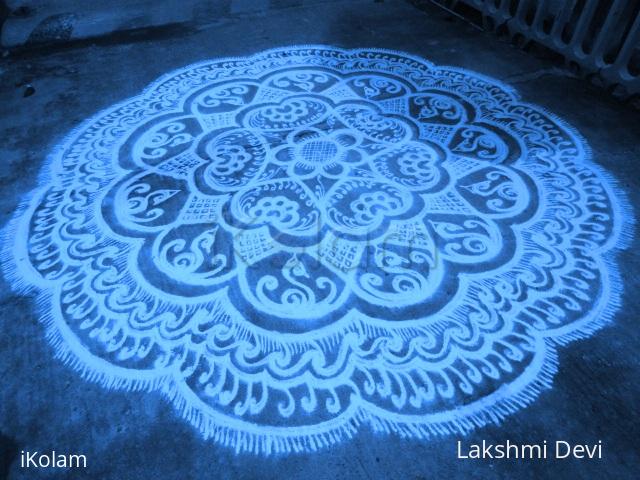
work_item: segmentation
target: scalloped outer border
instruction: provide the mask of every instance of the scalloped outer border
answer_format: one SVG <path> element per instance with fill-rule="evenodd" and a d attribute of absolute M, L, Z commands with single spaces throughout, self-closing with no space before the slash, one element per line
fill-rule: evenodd
<path fill-rule="evenodd" d="M 575 340 L 587 337 L 611 322 L 621 305 L 622 278 L 615 260 L 616 253 L 629 247 L 633 238 L 635 219 L 627 196 L 614 177 L 593 162 L 590 148 L 584 138 L 571 126 L 554 114 L 541 107 L 520 101 L 520 96 L 515 89 L 496 79 L 461 68 L 436 65 L 418 56 L 399 51 L 376 48 L 343 49 L 327 45 L 295 45 L 269 49 L 250 56 L 226 57 L 199 62 L 182 67 L 160 77 L 138 94 L 101 111 L 83 122 L 60 141 L 42 164 L 35 189 L 25 196 L 11 219 L 0 233 L 0 262 L 5 278 L 15 293 L 35 297 L 36 311 L 45 328 L 46 338 L 53 348 L 57 358 L 80 374 L 82 378 L 110 389 L 133 391 L 159 392 L 172 403 L 181 416 L 197 428 L 205 439 L 211 438 L 218 443 L 234 449 L 236 453 L 277 454 L 315 451 L 354 437 L 362 425 L 369 425 L 373 431 L 396 434 L 402 437 L 425 439 L 457 433 L 464 434 L 488 424 L 500 424 L 505 417 L 531 404 L 541 392 L 551 387 L 558 365 L 557 348 Z M 353 404 L 339 416 L 314 427 L 314 433 L 306 432 L 307 427 L 258 427 L 248 422 L 234 420 L 220 415 L 208 416 L 192 406 L 200 400 L 172 378 L 171 374 L 141 376 L 138 370 L 133 376 L 129 370 L 109 364 L 109 374 L 89 364 L 109 363 L 87 353 L 68 327 L 56 323 L 52 313 L 56 306 L 52 301 L 53 294 L 27 281 L 21 271 L 23 266 L 14 254 L 15 237 L 21 228 L 21 220 L 28 217 L 33 208 L 31 202 L 51 180 L 49 170 L 69 141 L 100 118 L 131 102 L 133 98 L 144 96 L 180 72 L 224 61 L 248 61 L 281 51 L 282 50 L 325 49 L 343 53 L 374 52 L 401 56 L 438 69 L 453 71 L 479 78 L 497 86 L 513 97 L 513 101 L 542 112 L 572 135 L 585 148 L 584 164 L 601 177 L 618 213 L 606 250 L 601 256 L 609 277 L 609 300 L 577 322 L 572 323 L 565 333 L 551 337 L 540 337 L 542 355 L 536 355 L 533 363 L 526 368 L 538 370 L 533 377 L 521 374 L 514 382 L 504 385 L 488 396 L 465 406 L 464 411 L 455 409 L 433 415 L 433 421 L 425 422 L 425 416 L 419 416 L 411 423 L 406 415 L 396 421 L 390 413 L 385 411 L 384 417 L 376 415 L 371 407 L 366 410 Z"/>

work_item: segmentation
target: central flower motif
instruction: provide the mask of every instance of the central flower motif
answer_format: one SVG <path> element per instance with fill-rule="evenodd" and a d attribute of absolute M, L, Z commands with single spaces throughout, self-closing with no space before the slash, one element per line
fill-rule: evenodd
<path fill-rule="evenodd" d="M 383 320 L 409 320 L 444 307 L 447 299 L 435 294 L 445 288 L 456 291 L 459 272 L 480 261 L 490 268 L 498 258 L 507 259 L 510 251 L 503 249 L 504 226 L 497 218 L 515 217 L 525 210 L 529 198 L 504 194 L 521 189 L 525 177 L 507 167 L 504 141 L 490 130 L 468 117 L 465 101 L 455 96 L 422 92 L 401 80 L 353 78 L 314 72 L 302 83 L 295 73 L 273 75 L 262 80 L 215 84 L 194 92 L 184 104 L 184 112 L 150 122 L 134 132 L 121 151 L 121 162 L 132 161 L 137 165 L 125 181 L 115 185 L 109 198 L 128 207 L 116 210 L 114 230 L 125 228 L 127 235 L 145 234 L 154 240 L 145 242 L 141 256 L 158 288 L 205 296 L 224 290 L 239 313 L 267 330 L 306 331 L 333 323 L 352 310 Z M 451 205 L 445 217 L 438 204 Z M 449 132 L 443 144 L 442 128 Z"/>
<path fill-rule="evenodd" d="M 292 131 L 287 138 L 287 144 L 274 150 L 275 160 L 289 169 L 287 171 L 291 177 L 310 178 L 321 175 L 338 179 L 349 168 L 363 161 L 363 154 L 358 148 L 362 140 L 362 136 L 348 130 L 328 133 L 317 128 L 309 128 Z"/>

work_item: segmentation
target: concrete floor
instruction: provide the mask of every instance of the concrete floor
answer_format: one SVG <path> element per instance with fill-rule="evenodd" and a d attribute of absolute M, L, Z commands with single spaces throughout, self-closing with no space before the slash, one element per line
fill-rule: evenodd
<path fill-rule="evenodd" d="M 572 344 L 560 351 L 560 368 L 552 389 L 542 394 L 531 406 L 508 418 L 502 425 L 478 429 L 465 442 L 506 441 L 529 443 L 545 439 L 584 443 L 604 442 L 603 461 L 467 461 L 455 459 L 456 438 L 450 437 L 421 442 L 374 435 L 363 429 L 355 439 L 314 454 L 268 457 L 240 456 L 211 442 L 203 441 L 160 395 L 113 392 L 80 380 L 77 374 L 54 359 L 30 299 L 13 294 L 2 279 L 0 289 L 0 377 L 0 478 L 61 478 L 57 472 L 26 472 L 18 467 L 20 450 L 55 450 L 84 453 L 89 459 L 88 470 L 71 472 L 63 478 L 127 479 L 256 478 L 387 478 L 392 479 L 467 478 L 636 478 L 640 462 L 640 417 L 636 416 L 640 387 L 640 335 L 637 323 L 640 307 L 640 241 L 638 236 L 619 259 L 625 284 L 622 307 L 612 324 L 592 337 Z M 146 85 L 164 73 L 193 62 L 221 56 L 246 55 L 277 46 L 318 43 L 348 48 L 377 47 L 401 50 L 422 56 L 438 64 L 460 66 L 505 81 L 518 89 L 525 100 L 551 110 L 575 126 L 590 143 L 595 161 L 617 177 L 635 208 L 640 205 L 640 113 L 585 82 L 568 75 L 548 60 L 530 56 L 434 8 L 418 10 L 406 1 L 353 1 L 324 2 L 302 7 L 276 7 L 260 12 L 239 13 L 210 23 L 172 28 L 141 36 L 118 36 L 49 51 L 43 49 L 6 56 L 0 63 L 0 190 L 0 226 L 11 217 L 22 195 L 36 186 L 36 178 L 46 154 L 79 122 L 98 111 L 140 92 Z M 35 94 L 23 97 L 26 82 L 34 86 Z"/>

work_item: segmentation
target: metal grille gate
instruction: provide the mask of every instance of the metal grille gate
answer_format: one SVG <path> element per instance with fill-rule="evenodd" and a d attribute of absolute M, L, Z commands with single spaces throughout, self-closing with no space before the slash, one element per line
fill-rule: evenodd
<path fill-rule="evenodd" d="M 620 96 L 635 96 L 640 94 L 640 0 L 429 0 L 440 6 L 469 18 L 470 9 L 481 22 L 483 28 L 505 33 L 518 44 L 523 46 L 531 42 L 536 42 L 562 55 L 567 63 L 577 67 L 585 74 L 597 74 L 607 86 L 614 87 Z"/>

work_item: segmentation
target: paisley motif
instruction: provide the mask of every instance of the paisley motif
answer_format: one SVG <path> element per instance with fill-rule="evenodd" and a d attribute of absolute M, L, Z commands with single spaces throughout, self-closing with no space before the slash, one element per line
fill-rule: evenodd
<path fill-rule="evenodd" d="M 256 310 L 256 322 L 264 328 L 274 328 L 291 332 L 312 331 L 332 321 L 327 317 L 342 305 L 349 296 L 344 279 L 336 275 L 318 260 L 307 254 L 286 254 L 281 252 L 263 259 L 253 264 L 239 275 L 239 284 L 242 290 L 248 294 L 233 299 L 239 309 L 245 311 Z M 307 312 L 303 321 L 300 315 L 301 309 Z"/>
<path fill-rule="evenodd" d="M 273 104 L 260 105 L 254 108 L 250 108 L 245 111 L 241 120 L 243 124 L 250 128 L 255 128 L 267 131 L 286 131 L 298 127 L 311 125 L 324 117 L 329 112 L 329 107 L 324 102 L 312 97 L 299 96 L 301 97 L 288 97 L 279 103 Z"/>
<path fill-rule="evenodd" d="M 225 219 L 230 225 L 245 229 L 266 226 L 270 228 L 273 238 L 284 241 L 284 237 L 292 236 L 294 237 L 313 236 L 314 240 L 320 230 L 322 221 L 321 214 L 314 201 L 314 195 L 301 183 L 287 178 L 265 182 L 240 191 L 233 197 L 225 214 Z"/>
<path fill-rule="evenodd" d="M 336 111 L 347 126 L 362 133 L 373 140 L 387 143 L 398 144 L 407 140 L 412 137 L 412 125 L 406 122 L 389 115 L 381 114 L 376 107 L 362 104 L 350 104 L 348 103 L 337 107 Z"/>
<path fill-rule="evenodd" d="M 347 82 L 350 88 L 356 92 L 360 97 L 376 101 L 386 100 L 403 96 L 408 92 L 408 88 L 397 80 L 390 77 L 385 77 L 378 75 L 365 74 L 356 76 Z"/>
<path fill-rule="evenodd" d="M 621 290 L 613 251 L 624 245 L 625 231 L 634 219 L 613 179 L 590 160 L 584 141 L 560 119 L 520 100 L 509 86 L 460 69 L 438 67 L 419 57 L 380 50 L 351 50 L 314 46 L 274 49 L 248 58 L 214 60 L 174 71 L 137 96 L 89 119 L 53 153 L 40 182 L 5 232 L 3 248 L 12 255 L 6 270 L 10 283 L 34 288 L 48 337 L 60 356 L 87 378 L 114 389 L 160 391 L 203 436 L 242 452 L 267 453 L 313 451 L 349 438 L 362 428 L 418 439 L 452 433 L 461 434 L 519 410 L 551 384 L 560 345 L 592 333 L 613 317 Z"/>
<path fill-rule="evenodd" d="M 190 100 L 185 103 L 191 106 L 192 113 L 209 115 L 212 114 L 218 114 L 235 110 L 249 103 L 258 91 L 258 84 L 250 81 L 234 81 L 234 82 L 208 87 L 194 94 Z"/>
<path fill-rule="evenodd" d="M 150 255 L 154 259 L 153 266 L 166 276 L 162 279 L 166 282 L 200 286 L 219 284 L 226 274 L 233 270 L 234 256 L 230 250 L 232 245 L 231 236 L 216 224 L 211 225 L 203 224 L 194 224 L 190 225 L 180 225 L 170 230 L 164 232 L 156 238 L 152 246 Z M 146 249 L 142 249 L 143 257 L 146 261 Z"/>
<path fill-rule="evenodd" d="M 430 92 L 423 93 L 414 95 L 409 98 L 409 114 L 419 122 L 423 123 L 443 125 L 455 125 L 469 120 L 467 111 L 461 101 L 447 94 Z"/>
<path fill-rule="evenodd" d="M 264 83 L 269 86 L 275 89 L 291 92 L 306 92 L 310 93 L 323 91 L 336 84 L 340 81 L 338 77 L 325 71 L 318 69 L 304 69 L 289 70 L 285 72 L 279 72 L 267 78 Z"/>
<path fill-rule="evenodd" d="M 158 231 L 174 221 L 178 213 L 176 206 L 181 206 L 187 195 L 188 188 L 186 182 L 152 172 L 142 171 L 129 176 L 114 189 L 110 190 L 101 205 L 104 217 L 113 220 L 112 225 L 115 231 L 126 229 L 137 231 Z M 113 208 L 116 204 L 120 208 Z"/>
<path fill-rule="evenodd" d="M 364 237 L 371 236 L 391 218 L 398 217 L 417 207 L 414 202 L 419 203 L 419 197 L 414 197 L 404 190 L 393 184 L 369 179 L 350 179 L 337 182 L 328 193 L 326 203 L 326 221 L 336 232 L 340 232 L 345 235 L 355 235 Z"/>
<path fill-rule="evenodd" d="M 233 129 L 213 137 L 205 136 L 200 142 L 196 152 L 206 162 L 198 173 L 196 180 L 201 186 L 201 190 L 213 193 L 220 191 L 232 191 L 249 184 L 262 170 L 266 156 L 266 148 L 263 140 L 249 130 L 243 129 Z"/>
<path fill-rule="evenodd" d="M 395 183 L 400 184 L 409 189 L 427 192 L 431 190 L 439 190 L 439 186 L 448 183 L 448 172 L 442 167 L 442 163 L 445 159 L 445 152 L 436 145 L 422 142 L 408 142 L 399 147 L 389 149 L 372 160 L 373 167 L 382 175 Z"/>
<path fill-rule="evenodd" d="M 506 169 L 493 166 L 474 171 L 458 180 L 457 189 L 459 194 L 463 198 L 479 212 L 495 217 L 499 216 L 514 217 L 525 210 L 530 203 L 527 192 L 531 190 L 535 191 L 535 186 L 525 184 L 526 175 L 521 177 L 515 169 Z"/>
<path fill-rule="evenodd" d="M 156 165 L 169 158 L 175 157 L 189 148 L 198 134 L 202 131 L 200 125 L 194 117 L 186 117 L 178 118 L 170 117 L 163 121 L 152 121 L 134 133 L 124 147 L 120 157 L 125 166 L 131 160 L 141 165 Z"/>
<path fill-rule="evenodd" d="M 506 134 L 501 137 L 497 134 L 487 129 L 477 125 L 469 125 L 457 130 L 450 143 L 449 147 L 453 153 L 495 163 L 503 162 L 508 158 L 509 154 L 514 154 L 513 149 L 510 150 L 506 144 L 505 140 L 509 136 Z"/>

